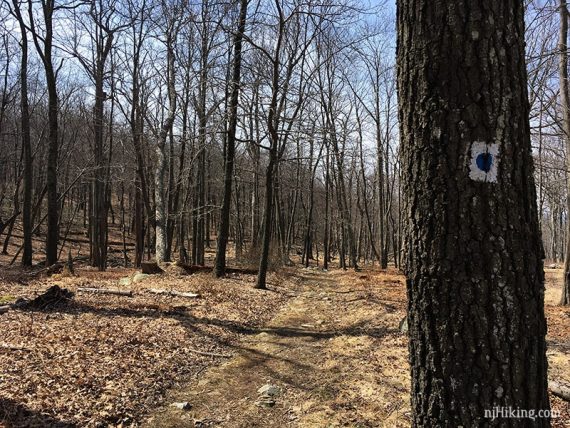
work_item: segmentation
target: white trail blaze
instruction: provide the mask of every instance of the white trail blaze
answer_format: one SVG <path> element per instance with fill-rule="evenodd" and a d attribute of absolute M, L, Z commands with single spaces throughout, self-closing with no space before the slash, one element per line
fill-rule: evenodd
<path fill-rule="evenodd" d="M 498 167 L 500 159 L 499 154 L 499 143 L 487 143 L 480 141 L 474 141 L 469 147 L 470 155 L 468 156 L 469 162 L 469 176 L 472 180 L 477 181 L 489 182 L 493 183 L 497 182 L 498 172 Z"/>

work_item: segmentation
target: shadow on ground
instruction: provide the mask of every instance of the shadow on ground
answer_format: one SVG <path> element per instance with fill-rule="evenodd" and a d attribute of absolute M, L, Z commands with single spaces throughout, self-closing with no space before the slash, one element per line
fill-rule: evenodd
<path fill-rule="evenodd" d="M 68 421 L 60 420 L 50 415 L 34 411 L 12 400 L 5 398 L 0 398 L 0 425 L 9 428 L 23 427 L 32 428 L 75 428 L 77 425 Z"/>

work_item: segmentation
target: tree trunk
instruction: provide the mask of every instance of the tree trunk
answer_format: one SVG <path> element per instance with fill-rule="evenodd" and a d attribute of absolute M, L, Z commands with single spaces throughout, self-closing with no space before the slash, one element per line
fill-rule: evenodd
<path fill-rule="evenodd" d="M 379 234 L 380 266 L 382 269 L 386 269 L 388 264 L 388 258 L 386 248 L 386 228 L 385 203 L 385 188 L 384 163 L 388 161 L 384 158 L 380 122 L 380 107 L 379 94 L 375 93 L 376 103 L 376 113 L 378 116 L 376 120 L 376 142 L 378 190 L 378 209 L 379 221 L 378 226 Z"/>
<path fill-rule="evenodd" d="M 275 165 L 277 161 L 277 151 L 275 146 L 275 150 L 271 149 L 270 153 L 270 157 L 266 172 L 265 195 L 265 201 L 263 219 L 262 239 L 261 246 L 262 244 L 257 282 L 256 283 L 256 288 L 261 289 L 266 289 L 266 277 L 269 264 L 269 254 L 271 238 L 271 231 L 273 219 L 274 199 L 274 187 L 273 178 L 275 170 Z"/>
<path fill-rule="evenodd" d="M 91 232 L 90 236 L 91 242 L 91 265 L 102 271 L 106 270 L 107 256 L 107 247 L 106 243 L 107 231 L 107 199 L 104 172 L 105 174 L 104 141 L 104 106 L 105 96 L 103 87 L 104 81 L 104 65 L 105 58 L 98 58 L 95 75 L 95 101 L 93 113 L 94 145 L 94 155 L 95 165 L 92 186 L 92 195 Z M 103 55 L 98 50 L 97 55 Z"/>
<path fill-rule="evenodd" d="M 21 67 L 20 71 L 21 121 L 23 160 L 24 169 L 23 174 L 24 185 L 23 200 L 23 215 L 22 219 L 23 233 L 23 243 L 22 266 L 31 266 L 33 253 L 32 242 L 32 200 L 33 178 L 33 160 L 31 143 L 30 118 L 28 98 L 28 43 L 26 26 L 17 0 L 13 0 L 14 12 L 19 23 L 21 35 Z"/>
<path fill-rule="evenodd" d="M 370 247 L 375 258 L 380 262 L 383 269 L 387 268 L 387 257 L 385 258 L 386 266 L 384 266 L 384 251 L 381 256 L 377 251 L 374 236 L 367 194 L 367 186 L 366 171 L 364 157 L 362 124 L 357 108 L 356 110 L 356 114 L 358 137 L 359 152 L 360 170 L 362 182 L 363 202 L 363 209 L 367 224 L 368 231 L 370 238 Z M 382 218 L 380 218 L 379 227 L 382 237 L 383 229 Z M 382 212 L 383 207 L 383 203 L 380 203 L 380 212 Z M 380 240 L 380 245 L 383 245 L 383 237 Z M 378 161 L 378 165 L 380 165 L 381 158 L 379 156 Z M 380 191 L 382 186 L 378 186 Z M 380 197 L 381 201 L 382 197 Z"/>
<path fill-rule="evenodd" d="M 358 268 L 357 255 L 357 251 L 354 231 L 352 223 L 352 218 L 349 207 L 347 196 L 344 172 L 343 154 L 341 154 L 337 140 L 336 131 L 332 128 L 331 135 L 331 140 L 334 154 L 337 166 L 337 200 L 339 207 L 343 241 L 343 248 L 348 247 L 348 255 L 350 258 L 350 264 L 356 271 Z M 343 256 L 343 268 L 346 268 L 346 262 Z"/>
<path fill-rule="evenodd" d="M 323 269 L 327 271 L 329 266 L 330 248 L 330 229 L 329 225 L 330 221 L 329 212 L 330 199 L 329 192 L 329 181 L 330 159 L 329 146 L 327 141 L 325 139 L 324 144 L 326 146 L 325 169 L 325 205 L 324 222 L 323 245 Z"/>
<path fill-rule="evenodd" d="M 48 212 L 47 223 L 46 252 L 47 264 L 51 265 L 57 262 L 57 252 L 59 236 L 59 212 L 58 201 L 57 178 L 57 167 L 59 154 L 58 131 L 58 100 L 55 79 L 55 74 L 48 79 L 48 102 L 49 142 L 47 168 L 47 206 Z"/>
<path fill-rule="evenodd" d="M 234 165 L 236 132 L 237 128 L 237 112 L 239 97 L 241 70 L 241 61 L 242 41 L 245 30 L 248 0 L 241 0 L 238 27 L 234 40 L 234 53 L 230 100 L 228 116 L 229 120 L 227 135 L 227 146 L 225 152 L 226 156 L 224 160 L 224 187 L 222 207 L 220 214 L 220 224 L 218 234 L 216 257 L 214 270 L 215 276 L 219 277 L 224 275 L 226 263 L 226 250 L 229 232 L 231 200 L 232 182 Z"/>
<path fill-rule="evenodd" d="M 498 426 L 519 427 L 523 426 L 550 427 L 549 418 L 537 418 L 533 420 L 505 419 L 491 423 L 488 412 L 497 407 L 537 411 L 549 408 L 545 335 L 543 255 L 539 232 L 529 126 L 529 111 L 524 49 L 524 7 L 521 1 L 509 0 L 494 2 L 479 0 L 444 2 L 399 0 L 398 13 L 398 76 L 400 132 L 402 142 L 406 228 L 406 269 L 408 296 L 409 349 L 412 380 L 412 425 L 416 427 Z"/>
<path fill-rule="evenodd" d="M 160 263 L 168 261 L 167 241 L 168 201 L 166 182 L 168 171 L 168 161 L 166 149 L 166 143 L 168 136 L 172 129 L 175 117 L 177 102 L 177 97 L 175 83 L 175 46 L 177 34 L 175 29 L 171 29 L 166 36 L 167 62 L 167 87 L 169 104 L 167 115 L 157 136 L 157 150 L 156 148 L 157 161 L 155 181 L 156 223 L 155 250 L 156 261 Z"/>
<path fill-rule="evenodd" d="M 57 74 L 53 64 L 53 16 L 56 6 L 53 0 L 45 1 L 42 6 L 43 20 L 40 26 L 35 26 L 33 0 L 28 0 L 28 14 L 33 40 L 44 67 L 48 97 L 48 151 L 46 172 L 47 208 L 46 261 L 48 265 L 56 264 L 58 255 L 59 225 L 58 189 L 57 173 L 59 156 L 59 136 L 58 125 L 59 103 L 57 89 Z M 38 27 L 43 27 L 43 35 L 37 32 Z"/>
<path fill-rule="evenodd" d="M 165 142 L 159 137 L 156 147 L 156 158 L 155 189 L 156 212 L 155 210 L 156 226 L 155 249 L 155 255 L 157 262 L 161 263 L 167 261 L 167 200 L 166 178 L 168 167 L 168 161 L 165 146 Z"/>
<path fill-rule="evenodd" d="M 566 168 L 570 169 L 570 97 L 568 85 L 568 47 L 567 43 L 568 31 L 568 12 L 566 0 L 560 0 L 559 8 L 560 20 L 560 36 L 559 45 L 560 51 L 559 66 L 561 103 L 563 112 L 562 116 L 564 136 L 566 147 Z M 564 281 L 560 303 L 562 305 L 570 305 L 570 220 L 567 218 L 567 226 L 566 247 L 564 267 Z M 570 213 L 570 174 L 567 173 L 567 193 L 566 197 L 567 213 Z"/>
<path fill-rule="evenodd" d="M 139 267 L 142 262 L 144 254 L 144 240 L 145 236 L 144 223 L 144 205 L 143 205 L 140 187 L 140 178 L 137 173 L 137 177 L 135 178 L 134 215 L 135 250 L 135 261 L 134 263 L 135 267 Z"/>

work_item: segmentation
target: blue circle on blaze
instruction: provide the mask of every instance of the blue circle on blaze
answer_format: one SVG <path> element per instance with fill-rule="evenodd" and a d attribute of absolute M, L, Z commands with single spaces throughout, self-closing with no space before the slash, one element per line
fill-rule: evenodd
<path fill-rule="evenodd" d="M 490 153 L 482 153 L 477 156 L 476 161 L 477 166 L 480 170 L 485 172 L 486 174 L 490 171 L 493 161 L 493 155 Z"/>

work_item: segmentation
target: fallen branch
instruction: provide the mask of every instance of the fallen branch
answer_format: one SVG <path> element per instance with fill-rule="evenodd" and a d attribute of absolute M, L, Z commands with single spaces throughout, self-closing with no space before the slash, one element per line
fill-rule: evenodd
<path fill-rule="evenodd" d="M 0 349 L 3 349 L 15 351 L 29 351 L 27 352 L 34 350 L 31 348 L 22 346 L 6 344 L 7 343 L 0 343 Z"/>
<path fill-rule="evenodd" d="M 76 289 L 79 292 L 92 293 L 101 294 L 116 295 L 132 297 L 134 293 L 130 290 L 109 289 L 97 288 L 80 287 Z"/>
<path fill-rule="evenodd" d="M 65 265 L 61 262 L 56 262 L 55 264 L 48 266 L 29 272 L 25 272 L 21 274 L 19 280 L 25 279 L 30 280 L 44 273 L 51 275 L 56 273 L 60 273 L 63 269 Z"/>
<path fill-rule="evenodd" d="M 203 272 L 208 273 L 212 272 L 214 268 L 212 266 L 190 265 L 179 262 L 171 263 L 167 263 L 160 266 L 158 263 L 152 261 L 150 262 L 145 262 L 141 263 L 141 272 L 147 274 L 161 274 L 168 270 L 169 266 L 175 266 L 182 269 L 186 274 L 190 275 Z M 256 269 L 240 268 L 226 267 L 224 273 L 229 274 L 256 275 L 259 271 Z"/>
<path fill-rule="evenodd" d="M 157 289 L 152 288 L 148 291 L 155 294 L 174 296 L 179 297 L 192 298 L 196 298 L 200 297 L 200 295 L 195 293 L 187 292 L 180 292 L 173 290 L 171 290 Z"/>
<path fill-rule="evenodd" d="M 179 264 L 179 266 L 183 268 L 187 274 L 191 275 L 191 274 L 203 272 L 212 272 L 213 268 L 208 266 L 194 265 Z"/>
<path fill-rule="evenodd" d="M 228 267 L 224 270 L 226 274 L 236 274 L 251 275 L 255 275 L 259 274 L 257 269 L 239 268 L 232 268 Z"/>
<path fill-rule="evenodd" d="M 206 272 L 208 273 L 213 271 L 214 267 L 210 266 L 192 265 L 185 264 L 178 262 L 176 264 L 180 267 L 184 269 L 186 273 L 190 275 L 195 273 Z M 224 272 L 227 274 L 232 274 L 255 275 L 259 272 L 257 269 L 240 268 L 226 267 Z"/>
<path fill-rule="evenodd" d="M 347 300 L 343 301 L 346 303 L 349 303 L 362 300 L 366 300 L 366 297 L 357 297 L 355 298 L 354 298 Z"/>
<path fill-rule="evenodd" d="M 216 353 L 201 351 L 191 348 L 186 348 L 186 350 L 192 353 L 198 354 L 200 355 L 216 357 L 225 358 L 230 358 L 234 357 L 232 355 Z"/>
<path fill-rule="evenodd" d="M 1 236 L 4 230 L 4 229 L 14 222 L 15 222 L 21 211 L 17 211 L 8 219 L 4 222 L 0 219 L 0 234 Z"/>
<path fill-rule="evenodd" d="M 550 390 L 552 394 L 566 401 L 570 402 L 570 387 L 566 385 L 561 384 L 560 382 L 554 381 L 549 381 L 548 385 Z"/>
<path fill-rule="evenodd" d="M 353 293 L 367 291 L 363 289 L 356 289 L 354 290 L 329 290 L 333 293 L 340 294 L 348 294 Z"/>

